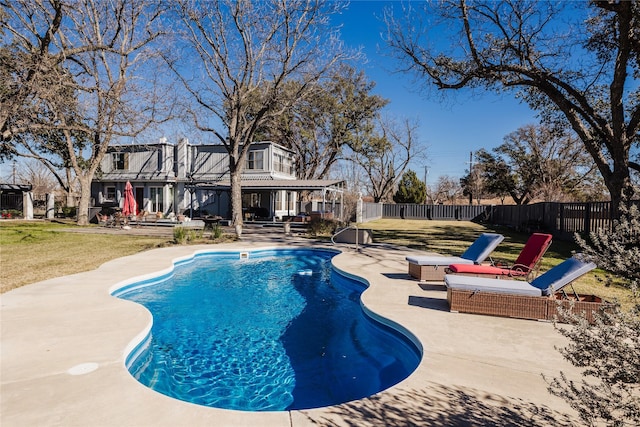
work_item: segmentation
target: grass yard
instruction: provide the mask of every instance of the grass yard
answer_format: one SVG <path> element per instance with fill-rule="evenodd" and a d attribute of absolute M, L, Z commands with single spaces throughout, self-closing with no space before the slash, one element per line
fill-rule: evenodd
<path fill-rule="evenodd" d="M 64 230 L 76 226 L 72 224 L 63 224 L 41 221 L 0 221 L 0 293 L 34 282 L 95 269 L 106 261 L 146 250 L 174 244 L 172 237 L 159 237 L 65 232 Z M 449 255 L 459 255 L 483 232 L 496 232 L 504 235 L 505 239 L 492 255 L 492 259 L 512 263 L 517 257 L 527 239 L 527 234 L 517 233 L 510 229 L 494 229 L 466 221 L 435 221 L 383 219 L 362 224 L 361 228 L 372 228 L 375 243 L 385 243 Z M 604 286 L 605 272 L 597 269 L 575 282 L 575 289 L 582 294 L 593 294 L 611 301 L 618 300 L 624 304 L 629 300 L 630 292 L 621 286 Z M 571 256 L 578 247 L 569 242 L 554 241 L 542 261 L 541 271 L 545 271 Z"/>
<path fill-rule="evenodd" d="M 76 225 L 54 223 L 41 221 L 0 221 L 0 293 L 28 284 L 52 278 L 91 270 L 112 259 L 171 244 L 171 239 L 138 236 L 70 233 L 61 231 Z"/>

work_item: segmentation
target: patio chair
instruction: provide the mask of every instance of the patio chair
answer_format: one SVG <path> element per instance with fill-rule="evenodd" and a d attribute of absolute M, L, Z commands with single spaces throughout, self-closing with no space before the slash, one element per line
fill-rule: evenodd
<path fill-rule="evenodd" d="M 572 257 L 549 270 L 530 282 L 512 279 L 500 279 L 451 274 L 447 274 L 444 279 L 447 290 L 447 297 L 451 311 L 530 319 L 550 319 L 551 313 L 556 314 L 556 299 L 569 299 L 564 289 L 574 281 L 596 267 L 595 263 L 583 261 L 576 257 Z M 581 297 L 573 289 L 574 301 L 582 301 Z"/>
<path fill-rule="evenodd" d="M 417 255 L 407 256 L 406 259 L 409 263 L 409 274 L 413 277 L 421 281 L 440 281 L 444 280 L 445 272 L 445 268 L 452 264 L 479 264 L 484 261 L 504 238 L 502 235 L 493 233 L 482 233 L 464 253 L 459 256 L 441 256 Z"/>
<path fill-rule="evenodd" d="M 540 261 L 552 242 L 552 234 L 534 233 L 528 239 L 514 264 L 510 266 L 497 264 L 493 265 L 459 264 L 452 264 L 446 270 L 447 273 L 468 275 L 480 277 L 492 276 L 495 278 L 522 278 L 531 279 L 538 267 Z"/>
<path fill-rule="evenodd" d="M 101 225 L 105 227 L 114 227 L 115 225 L 115 221 L 112 215 L 97 213 L 96 216 L 97 221 L 98 219 L 98 224 Z"/>

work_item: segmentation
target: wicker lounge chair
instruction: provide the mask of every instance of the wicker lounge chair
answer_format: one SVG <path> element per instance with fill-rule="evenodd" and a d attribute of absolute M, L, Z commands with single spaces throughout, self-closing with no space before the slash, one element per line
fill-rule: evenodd
<path fill-rule="evenodd" d="M 552 240 L 552 235 L 539 233 L 535 233 L 530 236 L 519 255 L 514 264 L 510 266 L 492 265 L 460 264 L 452 264 L 446 269 L 447 273 L 468 275 L 480 277 L 492 276 L 495 278 L 503 278 L 518 277 L 531 279 L 540 261 L 550 245 Z"/>
<path fill-rule="evenodd" d="M 501 234 L 483 233 L 476 240 L 463 254 L 458 257 L 454 256 L 430 256 L 426 255 L 422 256 L 418 255 L 411 256 L 407 256 L 406 259 L 409 263 L 409 274 L 413 277 L 421 281 L 440 281 L 444 280 L 445 268 L 452 264 L 479 264 L 484 261 L 504 238 Z"/>
<path fill-rule="evenodd" d="M 580 277 L 596 267 L 593 262 L 585 262 L 573 256 L 541 275 L 530 283 L 521 280 L 485 278 L 451 274 L 445 275 L 445 284 L 447 288 L 447 297 L 451 311 L 469 313 L 529 319 L 550 320 L 557 315 L 558 299 L 564 299 L 567 303 L 565 307 L 573 306 L 575 312 L 587 311 L 587 315 L 592 321 L 594 312 L 599 309 L 602 301 L 598 299 L 581 297 L 574 291 L 571 298 L 565 293 L 564 288 Z M 569 304 L 569 299 L 573 299 L 573 304 Z"/>

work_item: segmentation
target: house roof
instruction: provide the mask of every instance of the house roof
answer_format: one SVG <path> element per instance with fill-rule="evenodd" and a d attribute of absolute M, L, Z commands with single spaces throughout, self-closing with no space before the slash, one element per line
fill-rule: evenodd
<path fill-rule="evenodd" d="M 281 180 L 242 180 L 242 190 L 279 190 L 302 191 L 308 191 L 330 189 L 342 191 L 342 185 L 345 180 Z M 197 189 L 220 190 L 227 191 L 231 188 L 229 180 L 212 183 L 197 183 L 192 186 Z"/>
<path fill-rule="evenodd" d="M 16 184 L 4 183 L 0 183 L 0 191 L 7 192 L 27 192 L 32 190 L 32 185 L 30 184 Z"/>

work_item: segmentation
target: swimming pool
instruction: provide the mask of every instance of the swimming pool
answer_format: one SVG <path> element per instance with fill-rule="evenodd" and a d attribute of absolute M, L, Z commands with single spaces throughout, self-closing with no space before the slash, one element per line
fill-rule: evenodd
<path fill-rule="evenodd" d="M 148 336 L 127 358 L 127 368 L 137 380 L 156 391 L 192 403 L 221 408 L 251 411 L 276 411 L 327 406 L 365 397 L 383 390 L 405 379 L 420 364 L 421 352 L 411 339 L 396 330 L 370 318 L 360 304 L 360 294 L 367 288 L 364 283 L 345 276 L 331 267 L 331 258 L 339 252 L 329 250 L 271 249 L 246 252 L 206 252 L 175 263 L 175 268 L 159 276 L 129 284 L 114 292 L 115 296 L 140 303 L 149 309 L 153 316 L 153 325 Z"/>

